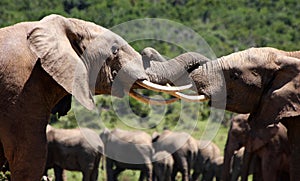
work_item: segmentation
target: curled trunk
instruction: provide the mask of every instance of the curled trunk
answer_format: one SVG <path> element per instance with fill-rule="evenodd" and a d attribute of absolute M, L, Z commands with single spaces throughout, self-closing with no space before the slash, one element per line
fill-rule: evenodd
<path fill-rule="evenodd" d="M 166 61 L 161 62 L 161 60 L 155 61 L 146 61 L 144 62 L 144 66 L 146 70 L 146 72 L 149 77 L 151 82 L 162 84 L 168 84 L 183 85 L 191 81 L 189 78 L 189 73 L 203 64 L 209 61 L 209 59 L 199 53 L 189 52 L 190 53 L 185 53 L 178 56 L 173 59 Z"/>

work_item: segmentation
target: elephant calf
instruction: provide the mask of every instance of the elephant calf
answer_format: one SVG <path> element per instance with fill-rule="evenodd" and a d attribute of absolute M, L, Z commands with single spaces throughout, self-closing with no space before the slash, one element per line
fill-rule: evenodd
<path fill-rule="evenodd" d="M 81 171 L 83 175 L 83 181 L 96 181 L 98 177 L 98 169 L 99 165 L 104 149 L 103 144 L 98 134 L 92 130 L 87 128 L 75 129 L 57 129 L 52 127 L 48 124 L 47 129 L 48 153 L 45 173 L 47 176 L 47 170 L 54 167 L 55 176 L 55 180 L 58 181 L 63 180 L 63 169 L 74 171 Z"/>
<path fill-rule="evenodd" d="M 174 161 L 171 154 L 165 151 L 160 151 L 156 153 L 155 154 L 153 157 L 153 167 L 155 179 L 157 179 L 157 181 L 171 181 L 171 177 L 173 169 Z"/>

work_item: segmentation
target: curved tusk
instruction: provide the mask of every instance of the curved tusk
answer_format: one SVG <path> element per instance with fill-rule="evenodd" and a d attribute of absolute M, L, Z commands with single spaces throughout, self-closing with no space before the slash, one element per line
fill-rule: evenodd
<path fill-rule="evenodd" d="M 209 100 L 205 95 L 188 95 L 178 92 L 174 92 L 176 93 L 172 93 L 170 94 L 178 98 L 179 98 L 188 102 L 203 102 Z"/>
<path fill-rule="evenodd" d="M 133 90 L 130 90 L 129 93 L 129 95 L 137 100 L 147 104 L 158 105 L 163 105 L 172 103 L 177 101 L 178 99 L 179 101 L 179 98 L 175 98 L 164 100 L 160 100 L 147 97 L 142 95 L 138 93 Z"/>
<path fill-rule="evenodd" d="M 142 80 L 144 81 L 137 81 L 136 83 L 141 86 L 145 88 L 153 91 L 164 92 L 174 92 L 186 90 L 192 87 L 192 84 L 188 84 L 183 86 L 171 86 L 173 87 L 165 86 L 161 85 L 150 82 L 146 80 Z"/>

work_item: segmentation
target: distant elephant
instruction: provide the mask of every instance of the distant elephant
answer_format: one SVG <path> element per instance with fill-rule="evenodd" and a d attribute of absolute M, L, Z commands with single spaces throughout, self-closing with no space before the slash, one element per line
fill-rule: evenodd
<path fill-rule="evenodd" d="M 155 133 L 152 137 L 153 139 L 153 146 L 156 152 L 161 151 L 166 151 L 173 155 L 172 156 L 174 160 L 174 164 L 172 176 L 172 180 L 175 180 L 176 175 L 178 171 L 182 174 L 182 180 L 187 181 L 189 180 L 190 176 L 191 169 L 193 168 L 195 163 L 198 151 L 198 141 L 188 134 L 184 132 L 174 132 L 167 130 L 165 130 L 160 134 Z"/>
<path fill-rule="evenodd" d="M 174 165 L 174 161 L 171 154 L 166 151 L 158 151 L 160 152 L 156 152 L 153 157 L 153 170 L 154 180 L 161 181 L 171 181 L 171 178 L 173 170 Z"/>
<path fill-rule="evenodd" d="M 146 74 L 141 55 L 137 52 L 121 37 L 107 29 L 90 22 L 71 18 L 67 18 L 57 15 L 50 15 L 37 22 L 25 22 L 0 29 L 0 94 L 1 98 L 0 107 L 0 142 L 0 164 L 4 164 L 3 157 L 7 158 L 10 166 L 13 181 L 25 180 L 24 181 L 40 180 L 45 167 L 47 147 L 46 138 L 46 126 L 52 109 L 66 94 L 71 94 L 86 108 L 91 109 L 95 107 L 92 97 L 93 94 L 110 94 L 121 97 L 128 91 L 132 97 L 136 93 L 129 88 L 145 88 L 163 92 L 165 91 L 172 92 L 176 90 L 189 88 L 191 86 L 177 87 L 158 86 L 149 82 L 149 72 Z"/>
<path fill-rule="evenodd" d="M 252 155 L 257 155 L 260 161 L 260 166 L 254 166 L 263 169 L 261 170 L 252 170 L 257 174 L 262 176 L 254 176 L 256 181 L 262 177 L 263 180 L 275 180 L 283 175 L 288 175 L 289 165 L 288 167 L 290 153 L 288 144 L 287 133 L 286 128 L 281 124 L 268 126 L 267 128 L 261 129 L 252 130 L 248 122 L 248 115 L 236 115 L 231 121 L 231 126 L 228 135 L 224 152 L 225 152 L 224 165 L 223 176 L 223 180 L 230 180 L 229 176 L 230 174 L 231 160 L 235 152 L 241 148 L 241 147 L 245 146 L 245 151 L 246 157 L 244 156 L 243 160 L 242 179 L 247 179 Z M 234 173 L 233 177 L 236 177 L 236 174 Z"/>
<path fill-rule="evenodd" d="M 77 171 L 81 171 L 83 175 L 83 181 L 96 181 L 98 177 L 98 171 L 99 165 L 102 155 L 104 151 L 104 146 L 102 141 L 97 133 L 92 130 L 87 128 L 69 129 L 58 129 L 48 125 L 47 128 L 48 155 L 47 158 L 46 171 L 51 168 L 54 168 L 55 176 L 55 181 L 60 181 L 64 180 L 62 174 L 63 170 Z"/>
<path fill-rule="evenodd" d="M 248 154 L 254 153 L 260 158 L 261 162 L 262 176 L 263 180 L 275 181 L 279 178 L 281 180 L 290 180 L 289 173 L 290 154 L 289 143 L 287 136 L 287 129 L 280 123 L 271 125 L 266 128 L 262 129 L 255 130 L 255 132 L 250 131 L 250 136 L 248 140 L 246 145 L 245 152 L 251 152 Z M 247 172 L 249 164 L 245 163 L 243 169 Z M 242 175 L 243 180 L 246 180 L 246 176 Z"/>
<path fill-rule="evenodd" d="M 100 135 L 105 147 L 106 166 L 107 176 L 108 181 L 115 181 L 120 173 L 126 169 L 137 170 L 141 170 L 140 178 L 139 179 L 140 181 L 144 180 L 145 177 L 147 181 L 152 181 L 152 159 L 154 152 L 151 141 L 151 136 L 145 132 L 141 131 L 128 131 L 119 129 L 115 129 L 111 131 L 106 128 Z"/>
<path fill-rule="evenodd" d="M 202 175 L 202 179 L 203 181 L 213 176 L 214 174 L 215 173 L 210 170 L 211 169 L 210 167 L 214 164 L 213 161 L 217 158 L 221 156 L 221 152 L 218 146 L 214 143 L 211 141 L 202 140 L 198 141 L 198 150 L 197 154 L 193 168 L 194 171 L 192 175 L 192 180 L 195 181 L 197 180 L 201 173 Z"/>
<path fill-rule="evenodd" d="M 205 172 L 202 176 L 202 180 L 207 181 L 213 181 L 214 177 L 216 181 L 220 181 L 222 176 L 223 162 L 224 158 L 223 156 L 219 156 L 219 157 L 213 159 L 210 163 L 206 165 L 207 169 L 206 167 L 207 172 Z"/>
<path fill-rule="evenodd" d="M 291 160 L 290 164 L 291 180 L 300 180 L 300 143 L 299 139 L 300 135 L 300 88 L 299 84 L 300 80 L 300 51 L 288 52 L 268 47 L 262 48 L 252 48 L 242 51 L 236 52 L 226 56 L 221 57 L 211 61 L 202 61 L 202 64 L 197 62 L 198 67 L 192 70 L 189 75 L 195 84 L 195 89 L 199 95 L 195 96 L 185 95 L 185 97 L 192 101 L 197 98 L 201 97 L 203 101 L 210 100 L 211 106 L 242 114 L 250 113 L 249 122 L 252 129 L 264 128 L 273 123 L 282 122 L 288 128 L 289 145 L 291 149 Z M 191 57 L 181 61 L 171 69 L 156 70 L 164 75 L 172 71 L 175 78 L 178 70 L 185 62 L 188 62 L 195 58 Z M 182 97 L 182 94 L 174 94 L 178 97 Z M 166 61 L 171 62 L 177 58 Z M 155 81 L 157 84 L 161 81 Z M 159 74 L 155 77 L 160 77 Z"/>

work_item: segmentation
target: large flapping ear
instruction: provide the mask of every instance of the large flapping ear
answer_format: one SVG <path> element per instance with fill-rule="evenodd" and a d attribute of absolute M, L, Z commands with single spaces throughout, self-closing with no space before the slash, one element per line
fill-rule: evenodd
<path fill-rule="evenodd" d="M 89 81 L 88 72 L 86 67 L 81 59 L 74 49 L 79 47 L 73 44 L 79 41 L 75 39 L 79 37 L 78 36 L 76 26 L 68 19 L 58 15 L 51 15 L 42 19 L 28 34 L 27 38 L 29 42 L 30 49 L 35 53 L 40 60 L 43 68 L 51 77 L 69 93 L 73 95 L 81 104 L 90 110 L 94 108 L 94 104 L 90 89 L 89 88 Z"/>
<path fill-rule="evenodd" d="M 268 85 L 265 89 L 264 94 L 262 95 L 260 103 L 256 110 L 250 117 L 250 122 L 251 126 L 265 127 L 270 124 L 279 122 L 286 118 L 300 116 L 300 59 L 290 57 L 286 56 L 277 56 L 275 62 L 278 67 Z"/>

